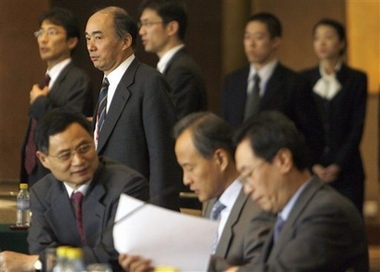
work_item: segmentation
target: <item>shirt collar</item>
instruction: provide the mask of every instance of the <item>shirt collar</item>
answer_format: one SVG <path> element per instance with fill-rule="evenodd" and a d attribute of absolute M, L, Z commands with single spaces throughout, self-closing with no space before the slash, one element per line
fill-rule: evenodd
<path fill-rule="evenodd" d="M 240 181 L 236 180 L 231 184 L 227 187 L 227 188 L 222 194 L 219 198 L 219 201 L 226 206 L 226 210 L 231 210 L 235 202 L 239 195 L 242 188 L 242 184 Z"/>
<path fill-rule="evenodd" d="M 92 180 L 92 179 L 90 180 L 84 184 L 79 187 L 79 188 L 75 190 L 71 187 L 65 182 L 64 181 L 64 185 L 66 189 L 69 196 L 70 198 L 71 196 L 74 192 L 80 192 L 85 196 L 90 184 Z"/>
<path fill-rule="evenodd" d="M 71 62 L 71 58 L 68 58 L 58 63 L 51 68 L 46 71 L 46 74 L 48 74 L 50 78 L 49 87 L 50 88 L 51 88 L 64 68 Z"/>
<path fill-rule="evenodd" d="M 125 72 L 128 68 L 132 62 L 135 58 L 135 55 L 133 54 L 126 59 L 115 69 L 106 76 L 104 74 L 104 77 L 108 77 L 107 78 L 110 84 L 110 86 L 117 86 L 119 83 Z"/>
<path fill-rule="evenodd" d="M 180 44 L 180 45 L 174 47 L 169 50 L 162 56 L 157 64 L 157 68 L 162 74 L 165 70 L 167 65 L 171 59 L 179 50 L 185 46 L 184 44 Z"/>
<path fill-rule="evenodd" d="M 264 82 L 268 81 L 271 76 L 273 73 L 278 61 L 277 59 L 274 59 L 259 70 L 256 70 L 253 63 L 250 66 L 250 70 L 248 80 L 251 80 L 257 72 L 260 77 L 260 82 L 264 83 Z"/>
<path fill-rule="evenodd" d="M 293 208 L 300 195 L 304 190 L 307 184 L 311 182 L 309 181 L 312 179 L 310 179 L 302 185 L 291 198 L 284 207 L 281 212 L 279 212 L 278 216 L 282 216 L 280 217 L 285 221 L 288 219 L 289 215 Z"/>

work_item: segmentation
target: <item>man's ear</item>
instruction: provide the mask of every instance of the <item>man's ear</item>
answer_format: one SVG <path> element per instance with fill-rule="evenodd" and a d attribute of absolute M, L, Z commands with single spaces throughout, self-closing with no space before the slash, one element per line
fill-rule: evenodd
<path fill-rule="evenodd" d="M 133 39 L 131 35 L 129 33 L 125 35 L 123 39 L 123 45 L 122 49 L 125 50 L 126 50 L 132 47 L 132 41 L 133 43 L 132 39 Z"/>
<path fill-rule="evenodd" d="M 223 171 L 224 170 L 227 168 L 230 159 L 226 150 L 220 148 L 216 150 L 214 154 L 214 157 L 217 163 Z"/>
<path fill-rule="evenodd" d="M 285 173 L 289 172 L 293 165 L 293 156 L 290 150 L 286 148 L 283 148 L 279 150 L 276 155 L 276 160 L 278 165 L 283 173 Z"/>
<path fill-rule="evenodd" d="M 178 35 L 179 29 L 179 23 L 176 21 L 170 21 L 165 27 L 168 35 L 171 36 L 173 36 Z"/>
<path fill-rule="evenodd" d="M 37 151 L 36 153 L 37 157 L 41 163 L 44 167 L 50 170 L 49 159 L 48 161 L 47 155 L 40 151 Z"/>
<path fill-rule="evenodd" d="M 77 45 L 79 41 L 77 37 L 73 37 L 69 38 L 67 42 L 68 42 L 68 46 L 70 50 L 73 50 Z"/>

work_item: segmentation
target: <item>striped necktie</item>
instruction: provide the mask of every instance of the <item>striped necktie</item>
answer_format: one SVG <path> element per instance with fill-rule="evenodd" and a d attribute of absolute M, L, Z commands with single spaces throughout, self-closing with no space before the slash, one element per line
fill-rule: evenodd
<path fill-rule="evenodd" d="M 107 101 L 109 82 L 106 76 L 102 82 L 102 86 L 100 92 L 98 102 L 97 121 L 97 132 L 98 138 L 100 133 L 100 132 L 104 123 L 106 116 Z"/>

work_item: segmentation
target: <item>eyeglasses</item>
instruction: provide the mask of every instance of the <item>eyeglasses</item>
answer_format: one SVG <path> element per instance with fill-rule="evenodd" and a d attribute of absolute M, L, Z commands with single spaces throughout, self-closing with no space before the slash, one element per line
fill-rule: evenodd
<path fill-rule="evenodd" d="M 162 21 L 153 22 L 149 21 L 145 21 L 141 22 L 141 21 L 137 23 L 139 30 L 142 27 L 149 28 L 153 26 L 155 24 L 159 24 L 164 22 Z"/>
<path fill-rule="evenodd" d="M 60 32 L 57 30 L 53 28 L 51 29 L 45 30 L 41 29 L 37 31 L 34 32 L 34 36 L 37 38 L 42 36 L 46 34 L 50 37 L 52 37 L 58 35 Z"/>
<path fill-rule="evenodd" d="M 76 148 L 75 150 L 65 151 L 56 156 L 50 155 L 48 153 L 48 156 L 58 160 L 62 162 L 66 162 L 73 158 L 74 154 L 76 153 L 81 155 L 85 155 L 87 153 L 92 149 L 93 145 L 94 144 L 88 143 L 84 144 L 83 144 Z"/>
<path fill-rule="evenodd" d="M 253 174 L 256 169 L 264 163 L 265 162 L 260 162 L 249 170 L 248 170 L 246 174 L 241 174 L 238 179 L 243 185 L 248 184 L 249 184 L 248 181 L 249 178 L 252 177 Z"/>

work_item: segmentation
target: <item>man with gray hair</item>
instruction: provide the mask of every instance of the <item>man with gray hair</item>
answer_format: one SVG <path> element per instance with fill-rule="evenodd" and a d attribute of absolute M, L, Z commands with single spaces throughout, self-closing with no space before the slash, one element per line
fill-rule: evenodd
<path fill-rule="evenodd" d="M 174 106 L 169 97 L 170 87 L 162 75 L 153 68 L 139 62 L 134 53 L 138 31 L 137 25 L 124 9 L 117 7 L 108 7 L 95 12 L 88 20 L 85 32 L 87 47 L 90 58 L 96 68 L 104 72 L 103 82 L 93 119 L 94 136 L 98 154 L 109 157 L 130 167 L 142 174 L 149 182 L 151 200 L 154 204 L 174 210 L 179 210 L 180 169 L 176 163 L 173 150 L 174 142 L 170 134 L 176 121 Z"/>

